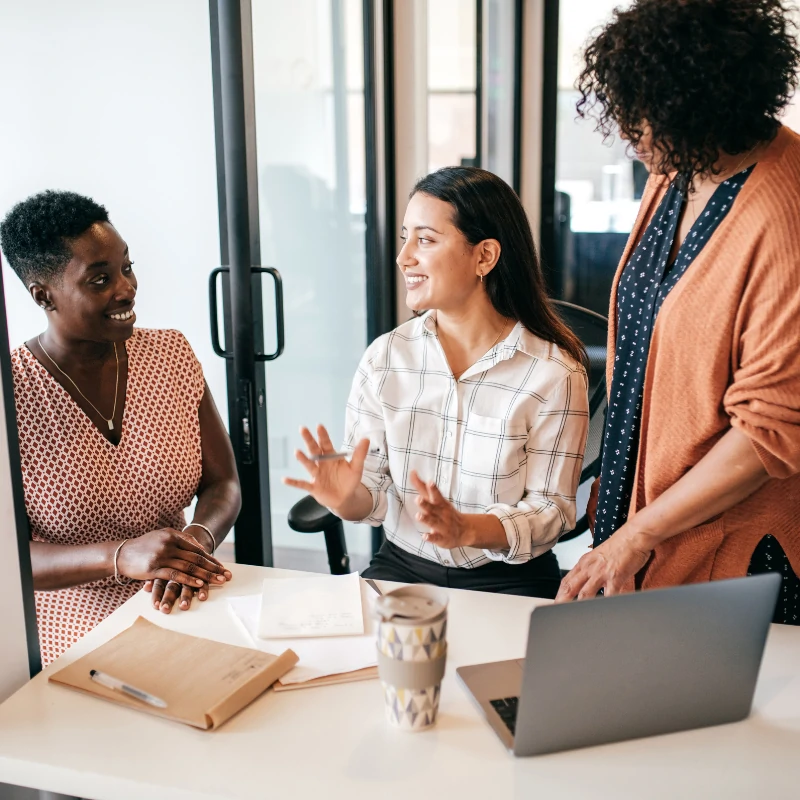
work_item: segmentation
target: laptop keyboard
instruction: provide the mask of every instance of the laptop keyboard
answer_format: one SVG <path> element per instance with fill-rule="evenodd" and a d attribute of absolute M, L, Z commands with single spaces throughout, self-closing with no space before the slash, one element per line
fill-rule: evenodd
<path fill-rule="evenodd" d="M 492 700 L 489 702 L 499 715 L 512 734 L 515 735 L 515 731 L 519 697 L 510 697 L 502 699 Z"/>

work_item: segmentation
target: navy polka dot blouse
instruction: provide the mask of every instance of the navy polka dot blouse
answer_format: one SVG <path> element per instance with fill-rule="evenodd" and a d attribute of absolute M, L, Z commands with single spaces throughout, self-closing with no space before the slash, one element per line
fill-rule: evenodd
<path fill-rule="evenodd" d="M 638 448 L 644 379 L 652 331 L 659 311 L 666 297 L 686 272 L 726 215 L 754 167 L 750 167 L 720 184 L 682 243 L 672 264 L 668 264 L 683 206 L 687 199 L 684 179 L 676 179 L 670 186 L 624 269 L 618 285 L 616 350 L 605 431 L 594 541 L 595 546 L 602 543 L 626 522 L 632 495 Z"/>

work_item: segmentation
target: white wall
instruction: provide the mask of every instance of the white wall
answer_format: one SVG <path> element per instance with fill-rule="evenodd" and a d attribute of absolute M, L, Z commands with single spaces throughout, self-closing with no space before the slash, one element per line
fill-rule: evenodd
<path fill-rule="evenodd" d="M 129 244 L 139 282 L 137 313 L 141 327 L 175 327 L 185 332 L 202 363 L 214 397 L 226 418 L 224 364 L 210 350 L 206 280 L 209 271 L 219 263 L 215 157 L 208 4 L 202 0 L 24 0 L 0 0 L 0 173 L 0 217 L 27 195 L 49 188 L 68 189 L 89 195 L 108 208 L 112 221 Z M 45 320 L 16 277 L 5 267 L 10 342 L 12 347 L 42 331 Z"/>

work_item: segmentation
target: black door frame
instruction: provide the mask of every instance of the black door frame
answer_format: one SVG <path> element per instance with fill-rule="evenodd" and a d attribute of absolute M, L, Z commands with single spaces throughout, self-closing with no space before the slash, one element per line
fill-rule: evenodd
<path fill-rule="evenodd" d="M 30 527 L 25 505 L 15 399 L 14 395 L 7 321 L 6 300 L 2 271 L 2 263 L 0 259 L 0 376 L 4 408 L 9 467 L 17 544 L 21 587 L 29 672 L 32 677 L 42 670 L 30 549 Z"/>
<path fill-rule="evenodd" d="M 556 175 L 558 88 L 559 10 L 559 0 L 544 0 L 543 19 L 542 100 L 541 171 L 540 204 L 540 255 L 551 294 L 561 298 L 563 290 L 563 265 L 559 259 L 560 249 L 558 239 L 558 221 L 555 185 Z"/>
<path fill-rule="evenodd" d="M 397 225 L 396 210 L 394 70 L 394 0 L 363 0 L 365 121 L 366 175 L 366 249 L 367 335 L 368 343 L 396 326 L 396 291 L 395 268 Z"/>
<path fill-rule="evenodd" d="M 255 353 L 263 351 L 263 311 L 261 299 L 261 276 L 252 272 L 261 263 L 255 130 L 255 101 L 253 71 L 251 0 L 209 0 L 220 228 L 220 261 L 230 269 L 223 287 L 226 345 L 230 350 L 227 367 L 229 429 L 242 488 L 242 507 L 236 522 L 235 557 L 237 562 L 265 566 L 273 566 L 265 369 Z"/>

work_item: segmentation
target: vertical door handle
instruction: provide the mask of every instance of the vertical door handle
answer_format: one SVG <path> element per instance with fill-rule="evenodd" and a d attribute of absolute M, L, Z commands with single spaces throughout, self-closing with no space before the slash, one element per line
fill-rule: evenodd
<path fill-rule="evenodd" d="M 257 266 L 251 268 L 254 273 L 264 274 L 265 273 L 271 275 L 274 281 L 275 289 L 276 338 L 277 342 L 275 351 L 270 354 L 256 353 L 254 358 L 258 361 L 271 361 L 276 359 L 284 352 L 285 340 L 283 297 L 282 280 L 280 274 L 276 268 Z"/>
<path fill-rule="evenodd" d="M 268 274 L 272 276 L 275 286 L 276 337 L 277 343 L 275 351 L 269 354 L 261 353 L 254 353 L 254 360 L 263 362 L 275 360 L 283 353 L 285 345 L 285 335 L 283 301 L 282 279 L 277 269 L 269 267 L 255 266 L 250 269 L 255 274 Z M 223 273 L 229 273 L 229 267 L 218 267 L 211 271 L 209 278 L 209 306 L 212 347 L 216 355 L 228 359 L 233 359 L 233 352 L 224 350 L 219 339 L 217 276 Z"/>
<path fill-rule="evenodd" d="M 228 359 L 233 359 L 233 353 L 223 349 L 219 340 L 218 315 L 217 276 L 223 273 L 229 273 L 229 267 L 218 267 L 211 271 L 209 278 L 209 305 L 211 337 L 212 348 L 217 356 Z"/>

